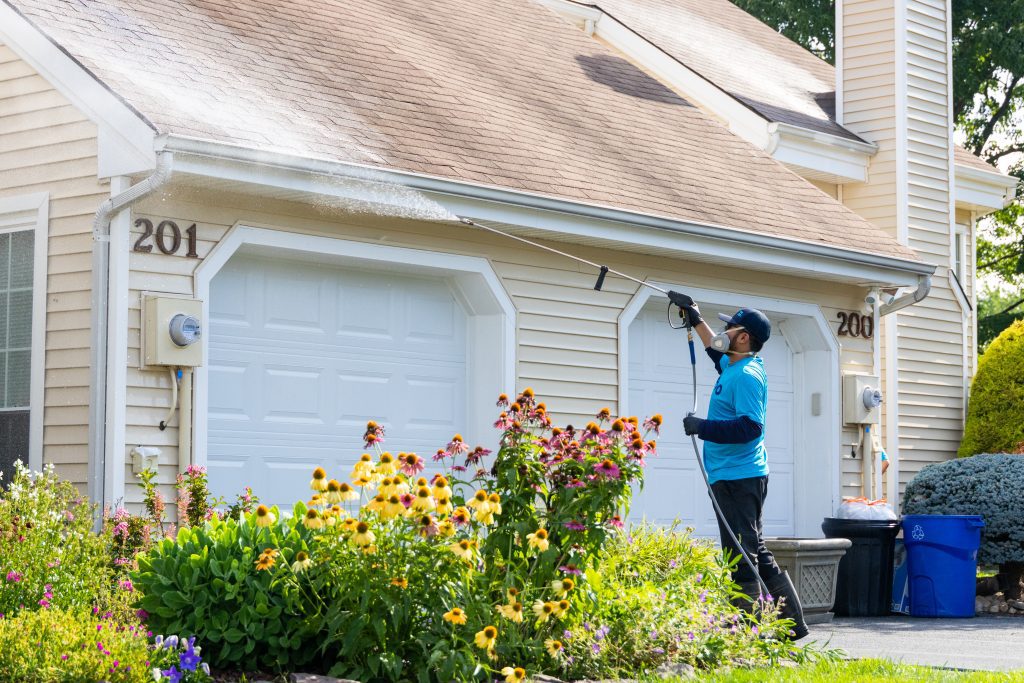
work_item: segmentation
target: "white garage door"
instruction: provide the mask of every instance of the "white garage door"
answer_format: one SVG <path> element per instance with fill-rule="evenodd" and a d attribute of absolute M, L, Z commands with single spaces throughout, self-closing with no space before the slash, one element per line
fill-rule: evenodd
<path fill-rule="evenodd" d="M 362 434 L 367 420 L 374 419 L 387 428 L 385 448 L 393 452 L 415 452 L 428 458 L 466 424 L 466 314 L 445 280 L 236 255 L 214 278 L 210 287 L 208 461 L 212 493 L 231 500 L 247 484 L 263 501 L 289 510 L 294 502 L 311 496 L 308 486 L 314 466 L 323 465 L 331 477 L 344 481 L 363 450 Z"/>
<path fill-rule="evenodd" d="M 658 524 L 667 525 L 677 518 L 703 536 L 718 536 L 718 530 L 713 509 L 696 462 L 690 438 L 683 433 L 682 419 L 692 406 L 692 375 L 685 332 L 668 327 L 664 300 L 658 300 L 645 307 L 629 328 L 629 412 L 641 417 L 660 412 L 666 418 L 658 443 L 658 455 L 648 461 L 645 490 L 635 496 L 630 516 L 635 523 L 644 518 Z M 792 352 L 775 325 L 772 337 L 761 352 L 768 378 L 769 390 L 766 437 L 770 473 L 768 497 L 764 514 L 765 534 L 771 536 L 792 536 L 794 532 L 793 477 L 793 407 Z M 698 376 L 698 416 L 706 416 L 710 393 L 717 378 L 717 374 L 695 333 Z M 702 314 L 716 332 L 722 328 L 712 307 L 702 307 Z"/>

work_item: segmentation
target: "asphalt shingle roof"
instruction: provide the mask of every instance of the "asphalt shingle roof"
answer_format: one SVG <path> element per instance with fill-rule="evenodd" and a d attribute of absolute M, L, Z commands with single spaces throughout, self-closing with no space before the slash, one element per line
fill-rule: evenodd
<path fill-rule="evenodd" d="M 915 260 L 910 250 L 728 130 L 645 73 L 533 0 L 291 0 L 3 0 L 18 10 L 145 117 L 161 132 L 361 163 L 486 184 L 668 217 Z"/>

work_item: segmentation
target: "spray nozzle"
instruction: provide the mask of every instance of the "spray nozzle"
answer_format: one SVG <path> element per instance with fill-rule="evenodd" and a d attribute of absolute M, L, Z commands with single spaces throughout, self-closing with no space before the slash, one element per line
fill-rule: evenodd
<path fill-rule="evenodd" d="M 474 221 L 470 219 L 464 217 L 459 219 L 459 223 L 460 222 L 466 225 L 475 225 Z"/>

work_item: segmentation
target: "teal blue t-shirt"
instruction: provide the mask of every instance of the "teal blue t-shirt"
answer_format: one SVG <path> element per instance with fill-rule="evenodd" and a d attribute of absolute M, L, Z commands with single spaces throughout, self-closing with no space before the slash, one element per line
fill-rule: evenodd
<path fill-rule="evenodd" d="M 722 480 L 735 480 L 768 475 L 767 453 L 764 444 L 764 436 L 767 407 L 767 379 L 761 357 L 749 357 L 732 364 L 728 356 L 724 355 L 717 361 L 721 372 L 711 396 L 707 418 L 711 420 L 732 420 L 745 416 L 762 426 L 762 434 L 753 441 L 739 444 L 722 444 L 705 441 L 703 445 L 703 456 L 710 483 Z"/>

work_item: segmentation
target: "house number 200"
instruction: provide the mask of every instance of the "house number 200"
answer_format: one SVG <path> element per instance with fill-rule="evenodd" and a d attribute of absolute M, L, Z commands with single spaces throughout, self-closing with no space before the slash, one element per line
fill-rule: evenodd
<path fill-rule="evenodd" d="M 865 315 L 855 312 L 838 312 L 837 317 L 840 321 L 838 331 L 838 335 L 843 336 L 849 336 L 862 337 L 870 340 L 873 336 L 874 321 L 872 316 Z"/>
<path fill-rule="evenodd" d="M 155 229 L 152 221 L 145 218 L 135 220 L 135 228 L 143 227 L 143 232 L 134 243 L 133 252 L 151 253 L 153 249 L 153 244 L 146 244 L 151 237 L 161 253 L 168 255 L 173 255 L 179 252 L 182 245 L 182 231 L 174 221 L 166 220 L 159 223 Z M 194 222 L 184 233 L 187 250 L 184 256 L 197 258 L 197 227 Z"/>

